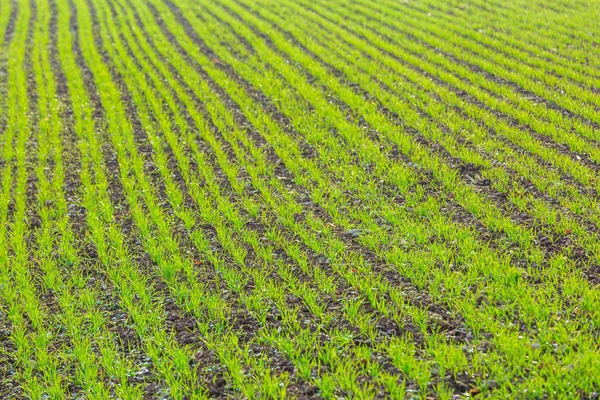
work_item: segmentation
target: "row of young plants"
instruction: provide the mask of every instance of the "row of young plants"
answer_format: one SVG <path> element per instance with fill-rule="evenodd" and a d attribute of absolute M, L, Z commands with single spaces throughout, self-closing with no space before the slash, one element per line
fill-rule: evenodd
<path fill-rule="evenodd" d="M 10 336 L 13 347 L 13 357 L 15 369 L 15 379 L 26 381 L 28 385 L 21 388 L 24 394 L 39 394 L 39 389 L 44 383 L 53 381 L 56 376 L 56 364 L 53 359 L 43 358 L 38 359 L 45 372 L 42 376 L 36 376 L 32 359 L 46 350 L 48 332 L 43 322 L 45 313 L 42 309 L 34 283 L 29 276 L 29 254 L 26 243 L 28 232 L 25 216 L 27 211 L 28 196 L 26 192 L 27 184 L 27 160 L 26 145 L 30 139 L 31 118 L 29 112 L 26 54 L 32 44 L 27 37 L 33 37 L 37 25 L 29 4 L 19 1 L 13 36 L 6 45 L 10 55 L 7 60 L 7 95 L 13 100 L 5 103 L 6 126 L 3 133 L 2 186 L 2 201 L 0 205 L 0 265 L 2 309 L 3 316 L 10 321 Z"/>
<path fill-rule="evenodd" d="M 35 229 L 30 228 L 26 240 L 30 243 L 35 243 L 31 252 L 24 246 L 20 248 L 16 247 L 12 250 L 22 255 L 27 263 L 27 279 L 34 294 L 29 294 L 37 309 L 27 309 L 27 318 L 33 314 L 36 328 L 21 339 L 31 347 L 26 355 L 28 363 L 28 375 L 23 378 L 23 390 L 27 396 L 40 397 L 45 394 L 55 398 L 65 396 L 62 365 L 58 354 L 50 350 L 56 340 L 61 336 L 59 327 L 63 320 L 63 316 L 54 312 L 52 305 L 65 300 L 69 303 L 72 298 L 62 290 L 61 276 L 65 271 L 60 268 L 53 251 L 59 240 L 68 238 L 64 235 L 66 213 L 64 199 L 59 196 L 63 181 L 60 139 L 60 125 L 57 113 L 58 105 L 54 96 L 53 83 L 49 75 L 48 63 L 43 51 L 48 46 L 50 14 L 46 3 L 35 8 L 35 27 L 29 52 L 28 68 L 34 77 L 34 84 L 28 88 L 29 93 L 35 93 L 34 100 L 29 103 L 34 112 L 29 124 L 36 133 L 35 144 L 29 143 L 28 148 L 37 149 L 37 153 L 31 150 L 27 165 L 37 164 L 27 171 L 27 175 L 34 174 L 36 179 L 35 199 L 29 199 L 28 204 L 31 209 L 26 218 L 39 221 L 39 228 Z M 60 247 L 69 253 L 68 243 L 63 240 Z M 55 317 L 54 323 L 47 323 Z"/>
<path fill-rule="evenodd" d="M 4 40 L 7 29 L 12 15 L 13 9 L 13 2 L 3 2 L 0 6 L 0 45 L 3 45 Z"/>
<path fill-rule="evenodd" d="M 120 343 L 116 333 L 107 327 L 107 320 L 106 309 L 115 306 L 102 304 L 106 282 L 100 278 L 101 274 L 97 265 L 92 265 L 80 255 L 83 251 L 81 243 L 76 248 L 74 235 L 71 225 L 85 221 L 69 221 L 74 204 L 68 208 L 64 196 L 64 168 L 62 164 L 62 146 L 60 141 L 70 139 L 59 134 L 65 134 L 58 115 L 64 113 L 64 109 L 60 109 L 56 99 L 56 84 L 51 73 L 51 64 L 46 51 L 33 52 L 40 60 L 41 69 L 36 69 L 39 99 L 39 127 L 41 132 L 51 134 L 48 141 L 40 135 L 40 161 L 47 159 L 46 151 L 52 148 L 55 171 L 51 191 L 44 177 L 47 173 L 41 164 L 36 170 L 39 181 L 39 213 L 43 222 L 39 238 L 39 252 L 36 259 L 42 273 L 40 277 L 46 287 L 38 288 L 41 292 L 55 297 L 55 305 L 46 320 L 51 329 L 57 329 L 60 334 L 46 335 L 49 345 L 38 351 L 40 360 L 46 362 L 45 358 L 59 357 L 62 373 L 73 371 L 72 375 L 67 375 L 64 380 L 59 376 L 52 375 L 54 381 L 39 387 L 33 397 L 47 395 L 57 398 L 62 398 L 74 390 L 80 390 L 88 396 L 95 398 L 106 398 L 115 394 L 124 398 L 139 397 L 142 393 L 136 388 L 126 388 L 109 389 L 115 384 L 127 387 L 133 365 L 120 354 L 121 347 L 128 344 Z M 96 199 L 91 196 L 89 163 L 90 155 L 85 151 L 87 146 L 93 148 L 96 141 L 84 142 L 91 137 L 84 137 L 91 121 L 83 122 L 76 106 L 74 121 L 79 129 L 83 171 L 81 175 L 88 217 L 95 218 Z M 52 32 L 59 36 L 62 46 L 57 49 L 66 72 L 65 76 L 75 105 L 86 106 L 82 87 L 70 79 L 77 75 L 70 45 L 70 32 Z M 49 4 L 37 3 L 36 9 L 46 35 L 36 39 L 41 49 L 48 49 Z M 67 8 L 59 9 L 57 19 L 63 17 L 65 21 L 54 22 L 54 25 L 70 21 Z M 44 375 L 48 375 L 43 364 L 38 362 L 38 367 Z M 30 386 L 35 380 L 25 380 L 24 386 Z M 100 272 L 92 278 L 86 275 L 91 272 Z M 55 237 L 61 238 L 57 245 L 52 242 Z M 67 201 L 73 202 L 71 195 Z M 48 353 L 49 346 L 54 351 Z"/>
<path fill-rule="evenodd" d="M 8 62 L 5 39 L 9 34 L 9 23 L 11 16 L 14 10 L 12 2 L 5 2 L 0 5 L 0 71 L 3 71 L 0 75 L 0 90 L 4 93 L 8 94 L 8 86 L 6 73 Z M 8 110 L 8 103 L 4 95 L 0 100 L 0 133 L 3 137 L 0 141 L 0 156 L 3 161 L 6 155 L 4 148 L 6 143 L 4 133 L 6 129 Z M 10 200 L 10 187 L 4 186 L 7 177 L 4 173 L 4 163 L 0 168 L 2 172 L 2 189 L 0 195 L 0 211 L 2 212 L 0 221 L 5 225 L 7 220 L 6 214 L 9 200 Z M 5 360 L 13 360 L 11 350 L 5 345 L 0 346 L 0 353 Z M 10 322 L 5 314 L 6 308 L 2 305 L 0 319 L 3 326 L 10 330 Z M 6 226 L 0 229 L 0 244 L 5 243 L 6 239 Z M 5 377 L 8 391 L 9 378 Z M 2 257 L 6 257 L 6 253 L 1 253 Z M 0 391 L 1 394 L 5 391 Z"/>

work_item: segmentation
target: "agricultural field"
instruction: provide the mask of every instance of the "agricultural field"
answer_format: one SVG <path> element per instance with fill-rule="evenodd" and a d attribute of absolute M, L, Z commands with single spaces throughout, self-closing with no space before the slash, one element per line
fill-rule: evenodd
<path fill-rule="evenodd" d="M 443 399 L 476 398 L 519 399 L 591 399 L 600 394 L 600 1 L 589 0 L 0 0 L 0 399 L 201 399 L 208 398 Z"/>

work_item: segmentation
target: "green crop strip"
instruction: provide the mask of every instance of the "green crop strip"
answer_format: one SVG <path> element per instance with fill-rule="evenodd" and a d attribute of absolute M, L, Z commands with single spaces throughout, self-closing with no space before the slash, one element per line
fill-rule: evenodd
<path fill-rule="evenodd" d="M 13 7 L 13 2 L 3 2 L 0 6 L 0 46 L 4 44 L 4 40 L 6 31 L 8 27 L 9 22 L 12 15 Z"/>
<path fill-rule="evenodd" d="M 368 398 L 593 398 L 600 389 L 597 336 L 600 323 L 598 284 L 599 228 L 599 74 L 597 5 L 589 1 L 463 1 L 282 0 L 277 2 L 240 0 L 8 0 L 0 1 L 0 396 L 11 398 Z"/>
<path fill-rule="evenodd" d="M 29 138 L 30 121 L 29 123 L 25 56 L 28 48 L 27 37 L 35 28 L 35 20 L 31 19 L 31 10 L 27 2 L 18 2 L 19 11 L 11 44 L 7 70 L 8 94 L 13 100 L 7 104 L 7 129 L 3 132 L 4 146 L 2 180 L 3 197 L 1 206 L 0 261 L 3 312 L 7 315 L 12 326 L 11 339 L 15 348 L 16 375 L 24 394 L 32 396 L 40 395 L 44 380 L 55 371 L 52 361 L 44 365 L 48 374 L 38 379 L 29 358 L 44 352 L 46 333 L 36 291 L 28 272 L 31 267 L 27 260 L 29 255 L 25 243 L 27 227 L 25 219 L 27 196 L 25 191 L 27 178 L 25 146 Z M 8 211 L 10 203 L 12 212 Z"/>

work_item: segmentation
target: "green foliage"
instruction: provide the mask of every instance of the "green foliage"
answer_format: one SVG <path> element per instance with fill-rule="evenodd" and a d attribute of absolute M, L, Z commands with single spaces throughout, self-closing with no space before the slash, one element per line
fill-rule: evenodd
<path fill-rule="evenodd" d="M 599 208 L 598 163 L 600 60 L 595 48 L 600 24 L 585 17 L 598 12 L 598 4 L 582 1 L 489 1 L 250 0 L 20 0 L 0 2 L 0 321 L 3 331 L 0 354 L 15 372 L 0 383 L 0 396 L 35 398 L 205 398 L 217 395 L 238 398 L 448 398 L 477 395 L 498 398 L 566 398 L 593 396 L 600 388 L 597 336 L 600 314 L 597 280 Z"/>

